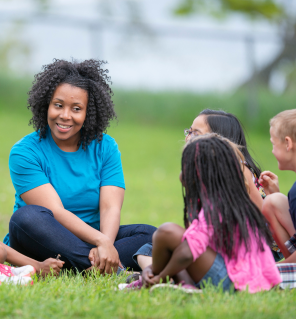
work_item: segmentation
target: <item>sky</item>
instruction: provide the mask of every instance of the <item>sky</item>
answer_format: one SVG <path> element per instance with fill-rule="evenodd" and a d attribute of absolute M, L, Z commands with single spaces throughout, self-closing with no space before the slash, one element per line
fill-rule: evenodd
<path fill-rule="evenodd" d="M 12 21 L 17 17 L 27 21 L 19 37 L 32 48 L 29 62 L 16 61 L 15 68 L 27 70 L 31 73 L 39 72 L 42 66 L 52 62 L 54 58 L 83 60 L 93 58 L 108 61 L 107 67 L 114 86 L 126 89 L 140 89 L 156 91 L 169 90 L 181 90 L 202 92 L 213 91 L 222 92 L 232 90 L 245 81 L 251 74 L 254 66 L 259 69 L 271 60 L 281 48 L 276 28 L 268 23 L 250 21 L 240 16 L 233 16 L 222 21 L 218 21 L 211 17 L 199 15 L 188 17 L 177 17 L 172 13 L 176 0 L 134 0 L 129 2 L 137 4 L 140 9 L 140 24 L 130 28 L 125 2 L 118 0 L 101 1 L 95 0 L 53 0 L 46 17 L 36 14 L 36 9 L 29 0 L 12 0 L 8 1 L 0 1 L 0 39 L 5 37 L 12 25 Z M 246 36 L 258 36 L 251 55 L 246 42 Z M 103 24 L 103 28 L 90 31 L 91 22 Z M 144 25 L 146 32 L 139 32 Z M 280 86 L 280 78 L 274 84 Z"/>

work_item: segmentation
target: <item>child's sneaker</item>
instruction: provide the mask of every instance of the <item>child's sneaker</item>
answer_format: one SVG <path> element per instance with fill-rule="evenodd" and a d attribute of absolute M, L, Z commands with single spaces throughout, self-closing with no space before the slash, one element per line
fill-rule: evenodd
<path fill-rule="evenodd" d="M 11 270 L 12 267 L 13 269 L 13 267 L 2 264 L 0 264 L 0 276 L 3 275 L 9 277 L 14 276 L 14 275 Z"/>
<path fill-rule="evenodd" d="M 141 275 L 141 272 L 136 272 L 131 274 L 127 277 L 126 282 L 128 284 L 129 284 L 134 281 L 139 280 Z"/>
<path fill-rule="evenodd" d="M 8 282 L 14 284 L 16 284 L 25 285 L 29 283 L 33 284 L 33 281 L 31 277 L 33 275 L 37 272 L 36 271 L 34 267 L 29 265 L 17 268 L 2 264 L 0 264 L 0 285 L 2 281 L 3 282 Z"/>
<path fill-rule="evenodd" d="M 0 275 L 4 275 L 8 277 L 16 276 L 29 277 L 30 277 L 36 273 L 36 271 L 34 267 L 30 265 L 28 265 L 20 267 L 14 267 L 2 264 L 0 264 Z"/>
<path fill-rule="evenodd" d="M 132 282 L 133 283 L 127 284 L 119 284 L 118 287 L 120 290 L 127 289 L 132 289 L 136 290 L 141 289 L 143 285 L 141 276 L 140 279 L 137 280 Z"/>
<path fill-rule="evenodd" d="M 0 286 L 1 284 L 1 283 L 5 282 L 10 284 L 14 284 L 25 285 L 29 284 L 33 285 L 33 281 L 31 277 L 13 276 L 11 276 L 11 277 L 0 274 Z"/>
<path fill-rule="evenodd" d="M 29 277 L 33 276 L 36 272 L 36 271 L 34 267 L 30 265 L 26 265 L 26 266 L 19 267 L 15 268 L 16 267 L 10 267 L 12 268 L 11 271 L 15 276 L 28 277 Z"/>
<path fill-rule="evenodd" d="M 173 289 L 180 290 L 186 293 L 191 294 L 202 293 L 202 290 L 197 288 L 196 287 L 189 284 L 186 284 L 182 282 L 181 283 L 177 285 L 175 284 L 165 283 L 167 284 L 161 283 L 163 284 L 157 284 L 151 287 L 149 291 L 150 292 L 154 291 L 155 289 L 164 288 L 169 289 Z"/>

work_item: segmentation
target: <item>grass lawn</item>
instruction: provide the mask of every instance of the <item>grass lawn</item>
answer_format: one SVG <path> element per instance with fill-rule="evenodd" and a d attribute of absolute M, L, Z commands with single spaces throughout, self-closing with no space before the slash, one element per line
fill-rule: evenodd
<path fill-rule="evenodd" d="M 253 318 L 293 318 L 296 310 L 295 300 L 296 291 L 271 291 L 251 295 L 245 292 L 232 294 L 224 293 L 211 287 L 207 287 L 202 294 L 192 296 L 178 291 L 173 291 L 166 289 L 155 291 L 151 293 L 147 290 L 124 292 L 115 290 L 116 286 L 124 277 L 99 278 L 95 276 L 88 278 L 63 276 L 58 278 L 49 278 L 43 281 L 35 282 L 33 286 L 27 287 L 19 287 L 2 285 L 0 289 L 0 318 L 22 318 L 26 319 L 39 318 L 95 318 L 187 318 L 219 318 L 224 319 Z"/>
<path fill-rule="evenodd" d="M 57 277 L 39 281 L 35 280 L 34 286 L 22 287 L 8 286 L 4 284 L 0 286 L 0 318 L 171 318 L 289 318 L 294 316 L 296 311 L 296 291 L 273 291 L 250 295 L 246 293 L 224 294 L 208 286 L 202 295 L 191 296 L 175 291 L 161 291 L 150 293 L 146 290 L 127 293 L 115 290 L 118 283 L 124 281 L 123 277 L 95 277 L 67 276 Z M 181 153 L 184 139 L 182 127 L 129 123 L 124 121 L 111 127 L 109 134 L 115 138 L 121 151 L 126 184 L 126 191 L 121 223 L 147 223 L 157 226 L 167 221 L 172 221 L 182 225 L 183 210 L 181 187 L 178 177 L 180 170 Z M 6 234 L 14 202 L 14 190 L 10 180 L 8 166 L 8 157 L 11 146 L 26 134 L 31 132 L 32 128 L 27 126 L 30 114 L 11 109 L 0 109 L 0 239 Z M 262 135 L 249 133 L 249 141 L 256 158 L 263 169 L 268 169 L 279 175 L 281 191 L 286 194 L 295 180 L 295 173 L 278 171 L 276 161 L 271 153 L 271 146 L 268 135 Z"/>

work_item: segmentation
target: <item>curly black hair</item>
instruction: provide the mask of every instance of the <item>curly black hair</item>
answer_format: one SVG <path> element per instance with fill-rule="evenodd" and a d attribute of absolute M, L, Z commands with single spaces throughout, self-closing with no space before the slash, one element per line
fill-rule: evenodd
<path fill-rule="evenodd" d="M 58 85 L 65 83 L 78 87 L 88 92 L 88 101 L 86 118 L 83 126 L 81 130 L 81 137 L 78 146 L 82 144 L 83 150 L 94 140 L 101 141 L 103 133 L 110 125 L 110 121 L 116 117 L 112 100 L 113 93 L 109 85 L 110 79 L 107 75 L 108 71 L 103 69 L 102 65 L 107 62 L 92 59 L 81 62 L 74 61 L 70 62 L 68 61 L 55 59 L 53 63 L 43 66 L 43 71 L 35 75 L 32 87 L 28 94 L 28 109 L 32 110 L 33 116 L 28 125 L 33 125 L 34 129 L 39 132 L 40 140 L 46 137 L 46 129 L 48 124 L 47 119 L 47 111 L 54 92 Z"/>

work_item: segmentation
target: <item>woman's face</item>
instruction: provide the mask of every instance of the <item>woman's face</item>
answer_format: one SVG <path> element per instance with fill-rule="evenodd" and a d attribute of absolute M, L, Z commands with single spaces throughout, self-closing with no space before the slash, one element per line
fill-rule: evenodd
<path fill-rule="evenodd" d="M 206 121 L 206 115 L 200 115 L 193 121 L 192 125 L 189 130 L 189 134 L 185 137 L 186 142 L 193 136 L 206 134 L 207 133 L 211 133 L 211 131 Z"/>
<path fill-rule="evenodd" d="M 64 83 L 58 86 L 53 94 L 48 110 L 48 124 L 51 130 L 52 136 L 57 145 L 61 148 L 66 145 L 68 148 L 72 146 L 77 149 L 77 144 L 80 138 L 80 131 L 86 118 L 86 114 L 88 101 L 88 94 L 86 90 Z"/>

